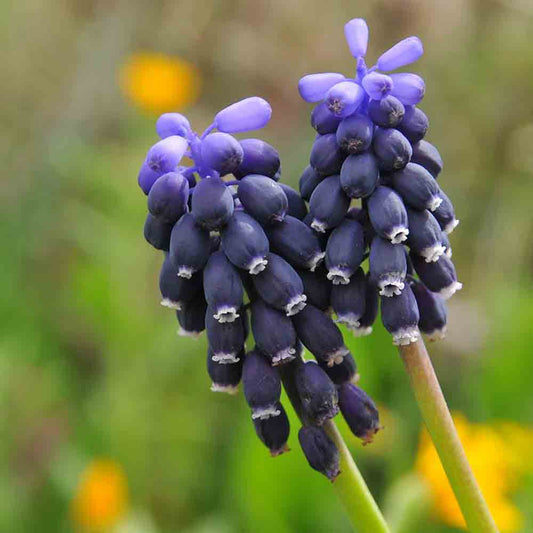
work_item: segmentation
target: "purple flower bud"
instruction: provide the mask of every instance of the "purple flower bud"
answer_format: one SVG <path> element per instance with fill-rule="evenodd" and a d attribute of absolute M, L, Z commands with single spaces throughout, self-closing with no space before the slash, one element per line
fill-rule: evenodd
<path fill-rule="evenodd" d="M 240 180 L 238 188 L 238 197 L 247 212 L 255 218 L 261 225 L 268 225 L 277 222 L 281 222 L 285 217 L 288 207 L 288 200 L 282 188 L 274 181 L 266 176 L 256 175 L 248 175 Z"/>
<path fill-rule="evenodd" d="M 378 101 L 387 96 L 393 88 L 393 82 L 390 76 L 376 72 L 371 72 L 365 76 L 362 81 L 362 85 L 369 97 Z"/>
<path fill-rule="evenodd" d="M 304 223 L 298 219 L 287 215 L 284 220 L 266 229 L 272 251 L 280 255 L 294 267 L 308 269 L 314 271 L 316 267 L 323 259 L 325 254 L 321 249 L 319 240 L 313 230 Z"/>
<path fill-rule="evenodd" d="M 350 154 L 356 154 L 364 152 L 371 146 L 373 134 L 373 125 L 369 118 L 362 114 L 357 114 L 343 119 L 336 132 L 336 140 L 339 147 Z"/>
<path fill-rule="evenodd" d="M 375 156 L 369 151 L 361 154 L 353 155 L 348 156 L 341 167 L 340 178 L 340 183 L 343 190 L 348 197 L 353 198 L 364 198 L 371 195 L 377 186 L 379 175 L 378 162 Z"/>
<path fill-rule="evenodd" d="M 208 167 L 216 171 L 222 176 L 236 171 L 239 166 L 242 162 L 244 154 L 241 144 L 232 136 L 226 133 L 216 132 L 208 135 L 201 143 L 201 154 L 203 163 Z"/>
<path fill-rule="evenodd" d="M 304 345 L 317 359 L 325 362 L 330 366 L 341 363 L 343 358 L 350 352 L 344 344 L 342 333 L 330 317 L 312 305 L 307 305 L 303 310 L 293 317 L 293 321 L 298 337 Z"/>
<path fill-rule="evenodd" d="M 206 312 L 205 321 L 208 341 L 212 354 L 213 361 L 222 364 L 230 364 L 238 362 L 240 358 L 239 356 L 244 348 L 244 330 L 242 320 L 237 320 L 221 323 L 215 317 L 217 310 L 208 305 Z"/>
<path fill-rule="evenodd" d="M 386 171 L 398 170 L 404 167 L 410 161 L 412 154 L 412 148 L 409 142 L 402 133 L 395 129 L 378 127 L 374 133 L 373 142 L 373 146 L 374 152 L 379 161 L 380 168 Z"/>
<path fill-rule="evenodd" d="M 265 100 L 259 97 L 250 97 L 234 103 L 215 114 L 214 123 L 219 132 L 234 133 L 249 131 L 263 128 L 269 122 L 272 113 L 272 109 L 269 103 Z"/>
<path fill-rule="evenodd" d="M 249 174 L 257 174 L 267 176 L 273 180 L 280 169 L 280 160 L 278 152 L 269 144 L 259 139 L 254 138 L 250 138 L 239 141 L 243 151 L 243 158 L 237 170 L 232 173 L 239 179 Z"/>
<path fill-rule="evenodd" d="M 400 123 L 396 128 L 401 131 L 411 144 L 414 144 L 422 140 L 426 134 L 429 126 L 429 120 L 423 111 L 417 107 L 412 105 L 407 105 L 405 108 L 405 113 Z"/>
<path fill-rule="evenodd" d="M 171 262 L 168 253 L 166 255 L 160 271 L 159 280 L 159 286 L 162 298 L 161 305 L 173 309 L 180 309 L 185 303 L 190 301 L 198 295 L 202 287 L 202 276 L 198 274 L 193 275 L 191 279 L 179 277 L 174 267 Z"/>
<path fill-rule="evenodd" d="M 302 174 L 299 180 L 299 188 L 302 199 L 309 201 L 312 193 L 318 184 L 324 179 L 324 175 L 317 172 L 313 167 L 308 165 Z"/>
<path fill-rule="evenodd" d="M 405 207 L 399 195 L 391 189 L 387 187 L 379 186 L 370 197 L 368 201 L 368 211 L 370 220 L 373 227 L 377 234 L 395 244 L 404 242 L 409 234 L 407 214 Z"/>
<path fill-rule="evenodd" d="M 213 360 L 213 353 L 210 348 L 208 348 L 207 359 L 207 370 L 212 382 L 211 390 L 214 392 L 224 392 L 230 394 L 236 394 L 242 375 L 244 351 L 238 356 L 238 362 L 231 364 L 222 364 Z"/>
<path fill-rule="evenodd" d="M 330 112 L 337 117 L 346 117 L 354 113 L 360 105 L 364 99 L 365 93 L 361 86 L 351 81 L 341 81 L 330 88 L 326 94 L 325 98 L 325 102 Z"/>
<path fill-rule="evenodd" d="M 414 267 L 420 279 L 430 291 L 437 293 L 446 300 L 450 298 L 457 291 L 461 289 L 463 285 L 457 279 L 455 268 L 451 260 L 444 254 L 435 262 L 428 263 L 422 258 L 411 252 L 410 257 Z"/>
<path fill-rule="evenodd" d="M 281 392 L 281 381 L 278 371 L 257 351 L 253 350 L 246 355 L 243 367 L 243 388 L 245 397 L 248 404 L 252 410 L 252 419 L 265 419 L 278 416 L 282 413 L 277 407 L 279 403 Z"/>
<path fill-rule="evenodd" d="M 441 228 L 446 234 L 450 234 L 453 230 L 459 223 L 459 220 L 455 218 L 455 214 L 453 205 L 447 195 L 440 189 L 439 196 L 442 200 L 442 202 L 433 213 Z"/>
<path fill-rule="evenodd" d="M 394 188 L 401 196 L 405 204 L 418 210 L 423 210 L 427 209 L 433 212 L 443 202 L 439 195 L 440 190 L 436 182 L 428 171 L 420 165 L 415 163 L 408 163 L 404 168 L 393 173 L 392 178 L 392 183 Z"/>
<path fill-rule="evenodd" d="M 309 270 L 298 270 L 298 273 L 302 281 L 304 289 L 304 293 L 307 297 L 307 301 L 314 306 L 323 311 L 326 311 L 330 306 L 331 284 L 326 278 L 326 271 L 320 264 L 317 269 L 313 272 Z"/>
<path fill-rule="evenodd" d="M 163 113 L 158 119 L 156 123 L 156 129 L 157 133 L 161 139 L 176 135 L 182 137 L 186 137 L 191 130 L 190 124 L 187 118 L 183 115 L 179 113 Z"/>
<path fill-rule="evenodd" d="M 359 222 L 349 219 L 344 219 L 342 223 L 332 231 L 327 243 L 325 263 L 328 270 L 327 278 L 335 285 L 341 284 L 346 285 L 348 284 L 352 275 L 363 261 L 365 249 L 364 236 L 363 228 Z"/>
<path fill-rule="evenodd" d="M 291 450 L 286 446 L 290 431 L 290 426 L 288 418 L 282 404 L 278 402 L 274 408 L 281 413 L 277 416 L 264 419 L 259 418 L 253 419 L 256 434 L 266 447 L 268 447 L 272 456 L 274 457 Z"/>
<path fill-rule="evenodd" d="M 188 203 L 189 185 L 188 181 L 182 174 L 171 172 L 160 177 L 152 187 L 148 196 L 148 208 L 151 214 L 173 224 L 188 210 L 187 201 Z"/>
<path fill-rule="evenodd" d="M 214 311 L 214 318 L 222 323 L 227 322 L 232 322 L 239 317 L 238 310 L 242 305 L 244 292 L 241 279 L 239 274 L 235 268 L 222 251 L 217 251 L 212 253 L 206 265 L 203 275 L 204 290 L 205 296 L 210 308 Z"/>
<path fill-rule="evenodd" d="M 173 226 L 173 225 L 148 213 L 144 226 L 144 236 L 147 242 L 155 248 L 159 250 L 168 251 L 170 244 L 170 238 Z"/>
<path fill-rule="evenodd" d="M 435 146 L 425 140 L 421 140 L 413 146 L 413 151 L 412 162 L 419 164 L 426 168 L 434 178 L 437 178 L 443 167 L 443 162 L 439 152 Z"/>
<path fill-rule="evenodd" d="M 178 321 L 180 327 L 178 331 L 178 336 L 190 337 L 197 338 L 205 328 L 205 316 L 207 305 L 203 294 L 199 293 L 191 300 L 182 304 L 180 309 L 176 310 L 176 314 Z"/>
<path fill-rule="evenodd" d="M 444 252 L 445 248 L 442 244 L 441 229 L 435 217 L 428 210 L 419 211 L 407 208 L 409 228 L 410 232 L 408 238 L 407 243 L 411 250 L 418 255 L 424 258 L 426 262 L 436 262 Z"/>
<path fill-rule="evenodd" d="M 354 18 L 344 25 L 344 34 L 352 56 L 356 58 L 365 56 L 367 51 L 368 37 L 369 34 L 368 27 L 364 19 L 358 18 Z"/>
<path fill-rule="evenodd" d="M 221 229 L 229 220 L 232 216 L 234 211 L 234 204 L 232 195 L 222 179 L 218 177 L 209 177 L 201 180 L 193 190 L 191 202 L 191 212 L 196 222 L 203 227 L 209 230 Z"/>
<path fill-rule="evenodd" d="M 336 140 L 336 134 L 332 133 L 317 137 L 312 148 L 310 156 L 310 165 L 319 173 L 328 176 L 338 173 L 346 156 L 339 147 Z"/>
<path fill-rule="evenodd" d="M 330 112 L 325 102 L 320 102 L 313 110 L 311 114 L 311 125 L 321 136 L 330 133 L 335 133 L 339 124 L 342 120 L 341 117 L 337 117 Z"/>
<path fill-rule="evenodd" d="M 419 312 L 415 297 L 409 284 L 405 284 L 404 288 L 399 295 L 381 298 L 381 315 L 383 324 L 387 330 L 392 336 L 394 345 L 406 345 L 416 342 L 420 336 L 418 328 Z"/>
<path fill-rule="evenodd" d="M 372 442 L 375 434 L 381 429 L 378 410 L 372 399 L 362 389 L 351 383 L 345 383 L 339 387 L 339 404 L 341 412 L 353 434 L 362 440 L 364 444 L 368 444 Z"/>
<path fill-rule="evenodd" d="M 337 322 L 345 325 L 349 328 L 359 328 L 360 325 L 359 320 L 363 315 L 365 310 L 366 292 L 366 278 L 363 270 L 359 267 L 350 279 L 348 284 L 338 285 L 333 285 L 331 293 L 331 304 L 334 311 L 337 316 Z"/>
<path fill-rule="evenodd" d="M 415 281 L 410 285 L 416 298 L 420 314 L 419 325 L 419 329 L 428 336 L 429 340 L 438 340 L 444 338 L 446 332 L 447 314 L 445 300 L 437 294 L 433 293 L 421 282 Z"/>
<path fill-rule="evenodd" d="M 334 175 L 326 178 L 320 182 L 312 193 L 309 204 L 310 213 L 313 218 L 311 226 L 315 231 L 323 233 L 327 230 L 338 226 L 343 220 L 350 204 L 350 200 L 345 194 L 341 187 L 339 175 Z"/>
<path fill-rule="evenodd" d="M 416 105 L 422 100 L 425 94 L 425 84 L 423 79 L 418 75 L 410 73 L 398 73 L 396 74 L 391 74 L 394 86 L 391 92 L 392 95 L 397 97 L 404 105 Z"/>
<path fill-rule="evenodd" d="M 300 445 L 309 464 L 313 469 L 326 476 L 333 483 L 340 473 L 339 462 L 339 453 L 336 446 L 326 433 L 323 428 L 314 426 L 307 426 L 300 429 L 298 435 Z"/>
<path fill-rule="evenodd" d="M 269 252 L 267 259 L 268 262 L 265 269 L 257 274 L 253 279 L 254 287 L 262 299 L 269 305 L 276 309 L 283 310 L 287 316 L 292 316 L 298 314 L 305 307 L 306 297 L 303 293 L 303 285 L 301 279 L 291 265 L 278 255 Z"/>
<path fill-rule="evenodd" d="M 152 187 L 156 180 L 160 177 L 162 173 L 153 171 L 145 160 L 142 165 L 139 171 L 138 178 L 138 185 L 143 191 L 145 195 L 148 195 Z"/>
<path fill-rule="evenodd" d="M 404 288 L 407 269 L 406 256 L 404 248 L 401 244 L 394 244 L 376 235 L 373 240 L 371 246 L 369 259 L 371 282 L 375 284 L 379 289 L 379 294 L 386 297 L 392 297 L 400 294 Z"/>
<path fill-rule="evenodd" d="M 330 367 L 328 364 L 322 361 L 318 361 L 319 366 L 325 371 L 334 384 L 339 385 L 352 381 L 355 378 L 357 371 L 356 363 L 352 355 L 348 354 L 343 359 L 341 363 Z"/>
<path fill-rule="evenodd" d="M 384 71 L 392 71 L 417 61 L 423 53 L 423 47 L 422 43 L 418 37 L 413 36 L 404 39 L 395 45 L 380 56 L 377 62 L 378 69 Z"/>
<path fill-rule="evenodd" d="M 370 274 L 367 274 L 367 278 L 365 300 L 365 312 L 359 320 L 359 327 L 355 328 L 351 328 L 351 332 L 358 337 L 366 336 L 372 333 L 372 326 L 377 317 L 379 306 L 379 300 L 377 287 L 369 281 Z"/>
<path fill-rule="evenodd" d="M 235 211 L 232 217 L 222 232 L 222 249 L 230 261 L 237 267 L 248 271 L 250 274 L 254 275 L 264 270 L 267 264 L 267 256 L 269 249 L 268 239 L 259 223 L 249 215 L 241 211 Z"/>
<path fill-rule="evenodd" d="M 194 218 L 190 213 L 185 213 L 174 226 L 172 230 L 170 242 L 170 259 L 179 276 L 190 279 L 193 273 L 204 268 L 209 258 L 211 245 L 208 231 L 207 231 L 196 224 Z"/>
<path fill-rule="evenodd" d="M 337 391 L 334 384 L 322 368 L 313 361 L 308 361 L 297 365 L 295 373 L 295 384 L 305 413 L 312 422 L 317 425 L 322 425 L 326 420 L 334 417 L 339 412 Z"/>
<path fill-rule="evenodd" d="M 396 97 L 389 95 L 380 100 L 375 99 L 370 101 L 368 107 L 368 114 L 373 123 L 384 128 L 392 128 L 397 126 L 403 118 L 405 111 L 403 104 Z"/>
<path fill-rule="evenodd" d="M 287 214 L 300 220 L 304 219 L 308 212 L 305 202 L 301 197 L 299 193 L 291 187 L 283 183 L 279 183 L 280 187 L 282 188 L 286 195 L 288 202 L 288 209 Z"/>
<path fill-rule="evenodd" d="M 284 364 L 293 360 L 296 356 L 296 333 L 293 325 L 291 319 L 282 312 L 269 306 L 259 298 L 251 304 L 251 321 L 252 331 L 258 348 L 269 360 L 273 366 Z"/>
<path fill-rule="evenodd" d="M 148 152 L 146 160 L 149 167 L 156 172 L 165 173 L 174 171 L 179 164 L 188 146 L 187 140 L 182 137 L 176 135 L 172 135 L 161 140 L 152 146 Z"/>
<path fill-rule="evenodd" d="M 323 100 L 328 90 L 333 86 L 341 81 L 345 80 L 345 76 L 339 73 L 319 73 L 317 74 L 310 74 L 303 77 L 299 80 L 298 89 L 301 97 L 307 102 L 313 103 Z"/>

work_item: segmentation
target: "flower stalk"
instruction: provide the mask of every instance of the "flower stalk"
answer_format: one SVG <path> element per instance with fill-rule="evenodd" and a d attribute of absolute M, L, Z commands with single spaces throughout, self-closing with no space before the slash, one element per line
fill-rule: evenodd
<path fill-rule="evenodd" d="M 398 348 L 409 378 L 417 401 L 425 423 L 462 512 L 469 530 L 473 533 L 498 533 L 498 529 L 488 507 L 472 470 L 452 419 L 425 345 L 422 340 Z"/>

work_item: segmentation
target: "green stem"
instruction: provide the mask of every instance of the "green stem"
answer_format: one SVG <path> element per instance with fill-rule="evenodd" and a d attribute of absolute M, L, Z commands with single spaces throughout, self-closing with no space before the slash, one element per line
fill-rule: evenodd
<path fill-rule="evenodd" d="M 406 346 L 400 346 L 399 351 L 410 379 L 413 390 L 425 423 L 429 432 L 469 529 L 473 533 L 498 533 L 497 527 L 492 517 L 470 466 L 452 419 L 424 343 L 420 341 Z"/>

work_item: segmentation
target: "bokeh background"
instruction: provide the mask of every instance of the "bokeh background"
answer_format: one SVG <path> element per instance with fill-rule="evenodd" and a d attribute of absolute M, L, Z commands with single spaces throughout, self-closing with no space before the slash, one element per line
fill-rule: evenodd
<path fill-rule="evenodd" d="M 296 440 L 298 423 L 292 413 L 291 452 L 273 460 L 255 436 L 243 398 L 211 393 L 205 367 L 205 341 L 179 338 L 174 314 L 159 306 L 157 279 L 161 258 L 141 236 L 147 201 L 136 184 L 137 171 L 149 146 L 156 140 L 154 124 L 159 111 L 182 110 L 201 131 L 217 110 L 245 96 L 260 95 L 274 106 L 272 122 L 258 135 L 275 145 L 283 158 L 283 181 L 296 186 L 314 136 L 307 119 L 312 108 L 299 99 L 296 87 L 300 75 L 327 70 L 349 73 L 355 67 L 343 38 L 342 25 L 353 16 L 366 17 L 371 29 L 370 60 L 406 35 L 420 35 L 427 53 L 414 67 L 427 81 L 427 94 L 422 106 L 432 121 L 428 139 L 439 147 L 446 164 L 441 178 L 462 223 L 452 236 L 453 253 L 464 289 L 451 300 L 448 338 L 429 347 L 443 387 L 476 470 L 502 530 L 533 532 L 533 283 L 533 46 L 533 4 L 528 0 L 378 0 L 325 2 L 296 0 L 10 0 L 1 3 L 2 95 L 0 106 L 2 137 L 0 308 L 0 531 L 13 532 L 116 531 L 122 533 L 349 532 L 349 523 L 327 480 L 307 467 Z M 423 435 L 420 417 L 400 361 L 380 324 L 370 338 L 347 339 L 360 367 L 361 384 L 379 403 L 385 428 L 371 446 L 363 447 L 340 426 L 368 483 L 396 532 L 456 532 L 460 521 L 434 455 Z"/>

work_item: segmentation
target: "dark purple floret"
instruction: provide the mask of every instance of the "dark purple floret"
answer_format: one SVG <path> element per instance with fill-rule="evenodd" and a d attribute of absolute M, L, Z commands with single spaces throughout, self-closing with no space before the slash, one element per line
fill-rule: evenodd
<path fill-rule="evenodd" d="M 313 305 L 323 311 L 326 311 L 330 306 L 330 299 L 332 284 L 326 279 L 327 270 L 320 264 L 314 272 L 307 270 L 298 270 L 298 273 L 303 283 L 304 289 L 304 293 L 307 297 L 307 302 Z"/>
<path fill-rule="evenodd" d="M 400 294 L 404 287 L 407 270 L 406 255 L 404 246 L 400 244 L 393 244 L 389 241 L 377 235 L 372 241 L 369 259 L 369 270 L 371 282 L 376 285 L 379 290 L 380 295 L 387 297 L 392 297 Z"/>
<path fill-rule="evenodd" d="M 148 208 L 151 214 L 169 223 L 174 224 L 188 209 L 187 205 L 189 192 L 189 182 L 181 173 L 171 172 L 160 177 L 153 185 L 148 195 Z"/>
<path fill-rule="evenodd" d="M 173 225 L 158 218 L 149 213 L 148 212 L 144 226 L 144 236 L 147 242 L 155 248 L 159 250 L 168 251 L 170 246 L 170 239 Z"/>
<path fill-rule="evenodd" d="M 385 171 L 392 171 L 401 169 L 410 161 L 412 154 L 412 146 L 402 133 L 395 129 L 377 127 L 374 133 L 373 144 L 373 150 L 378 159 L 380 168 Z"/>
<path fill-rule="evenodd" d="M 354 359 L 352 355 L 348 354 L 343 359 L 341 363 L 329 367 L 328 364 L 323 361 L 318 361 L 319 366 L 323 369 L 335 385 L 340 385 L 351 381 L 356 377 L 357 371 L 357 367 Z"/>
<path fill-rule="evenodd" d="M 332 114 L 329 110 L 325 102 L 320 102 L 313 110 L 311 114 L 311 125 L 321 136 L 329 133 L 335 133 L 339 124 L 342 119 Z"/>
<path fill-rule="evenodd" d="M 208 348 L 207 357 L 207 370 L 212 382 L 211 390 L 214 392 L 223 392 L 231 394 L 236 394 L 242 375 L 244 351 L 239 354 L 238 361 L 232 364 L 222 364 L 212 359 L 213 354 L 210 348 Z"/>
<path fill-rule="evenodd" d="M 251 304 L 251 322 L 252 330 L 257 347 L 269 360 L 272 365 L 277 365 L 284 364 L 293 360 L 296 356 L 296 342 L 297 344 L 296 332 L 292 323 L 291 319 L 282 312 L 269 306 L 259 298 Z"/>
<path fill-rule="evenodd" d="M 247 212 L 255 218 L 260 224 L 267 225 L 277 222 L 281 222 L 284 218 L 288 209 L 288 201 L 284 191 L 275 181 L 265 176 L 257 175 L 248 175 L 240 180 L 238 188 L 238 197 Z"/>
<path fill-rule="evenodd" d="M 442 203 L 442 199 L 439 195 L 440 190 L 436 182 L 428 171 L 420 165 L 415 163 L 408 163 L 404 168 L 393 173 L 392 178 L 392 183 L 395 190 L 400 194 L 406 205 L 418 210 L 423 210 L 427 209 L 433 212 Z"/>
<path fill-rule="evenodd" d="M 462 284 L 457 281 L 457 277 L 454 265 L 447 255 L 443 254 L 436 262 L 427 263 L 423 258 L 411 252 L 410 257 L 414 267 L 421 280 L 430 291 L 437 293 L 446 300 L 450 298 L 457 291 L 462 288 Z"/>
<path fill-rule="evenodd" d="M 363 228 L 359 222 L 346 218 L 341 224 L 332 231 L 328 239 L 326 250 L 325 263 L 328 270 L 327 278 L 335 285 L 342 284 L 348 284 L 353 273 L 359 266 L 363 260 L 365 251 L 364 233 Z"/>
<path fill-rule="evenodd" d="M 308 269 L 313 271 L 322 260 L 325 254 L 321 249 L 319 240 L 314 231 L 302 221 L 296 218 L 287 215 L 282 222 L 273 225 L 266 229 L 272 251 L 280 255 L 294 267 Z"/>
<path fill-rule="evenodd" d="M 363 114 L 356 114 L 343 119 L 336 132 L 336 140 L 339 147 L 346 152 L 350 154 L 359 154 L 369 149 L 372 143 L 373 131 L 373 125 L 371 120 Z"/>
<path fill-rule="evenodd" d="M 370 100 L 368 107 L 368 114 L 373 123 L 383 128 L 394 128 L 401 122 L 405 112 L 404 106 L 396 97 L 389 95 L 379 100 Z"/>
<path fill-rule="evenodd" d="M 442 232 L 438 222 L 428 210 L 420 211 L 408 209 L 408 219 L 410 232 L 408 238 L 407 243 L 411 250 L 418 255 L 424 258 L 426 262 L 436 262 L 446 249 L 442 244 Z"/>
<path fill-rule="evenodd" d="M 298 337 L 304 345 L 317 359 L 325 362 L 330 366 L 341 363 L 343 358 L 349 353 L 349 349 L 345 346 L 342 334 L 340 330 L 330 317 L 320 310 L 313 306 L 308 304 L 302 311 L 293 317 L 293 322 Z"/>
<path fill-rule="evenodd" d="M 313 218 L 311 226 L 314 230 L 322 233 L 329 229 L 336 227 L 341 223 L 345 216 L 349 206 L 350 200 L 343 191 L 340 184 L 340 179 L 339 175 L 334 175 L 326 178 L 319 183 L 313 192 L 310 199 L 309 206 L 310 213 Z"/>
<path fill-rule="evenodd" d="M 298 436 L 301 447 L 311 468 L 325 475 L 330 481 L 334 482 L 336 478 L 340 473 L 339 462 L 339 453 L 334 443 L 325 432 L 323 428 L 314 426 L 307 426 L 300 429 Z"/>
<path fill-rule="evenodd" d="M 161 172 L 157 172 L 151 169 L 146 161 L 144 161 L 139 171 L 138 178 L 138 184 L 140 188 L 141 188 L 145 195 L 148 195 L 152 187 L 155 182 L 162 174 Z"/>
<path fill-rule="evenodd" d="M 424 284 L 419 281 L 415 281 L 410 285 L 417 301 L 420 314 L 419 324 L 419 328 L 422 333 L 426 334 L 431 341 L 444 338 L 446 332 L 447 314 L 446 305 L 444 299 L 436 293 L 432 293 Z"/>
<path fill-rule="evenodd" d="M 370 282 L 370 276 L 368 272 L 367 277 L 365 300 L 365 312 L 359 320 L 359 327 L 350 329 L 355 336 L 368 336 L 372 331 L 372 326 L 377 317 L 379 308 L 379 302 L 378 289 L 374 284 Z"/>
<path fill-rule="evenodd" d="M 443 167 L 443 162 L 439 152 L 435 146 L 424 140 L 421 141 L 413 145 L 413 154 L 411 159 L 413 163 L 419 164 L 426 168 L 434 178 L 437 178 Z"/>
<path fill-rule="evenodd" d="M 205 320 L 207 335 L 209 346 L 212 352 L 212 357 L 214 361 L 222 364 L 230 364 L 238 362 L 240 354 L 244 348 L 245 335 L 242 321 L 238 320 L 222 323 L 215 318 L 215 309 L 208 305 L 206 312 Z"/>
<path fill-rule="evenodd" d="M 243 149 L 240 143 L 231 135 L 227 133 L 215 132 L 207 136 L 201 143 L 201 153 L 202 161 L 207 167 L 216 171 L 222 176 L 236 171 L 243 160 Z"/>
<path fill-rule="evenodd" d="M 401 198 L 397 193 L 388 187 L 378 186 L 368 201 L 368 211 L 371 224 L 376 233 L 385 239 L 390 240 L 394 245 L 405 241 L 409 233 L 407 213 Z"/>
<path fill-rule="evenodd" d="M 416 300 L 409 284 L 405 284 L 404 288 L 399 295 L 381 298 L 381 316 L 383 324 L 387 330 L 392 336 L 394 345 L 407 345 L 416 342 L 420 336 L 418 328 L 419 312 Z"/>
<path fill-rule="evenodd" d="M 265 357 L 255 350 L 247 352 L 243 367 L 243 388 L 245 397 L 248 404 L 252 410 L 252 419 L 258 418 L 263 419 L 279 416 L 281 412 L 275 407 L 279 403 L 281 392 L 281 382 L 279 374 L 276 368 L 272 367 Z"/>
<path fill-rule="evenodd" d="M 278 255 L 269 252 L 267 259 L 268 262 L 265 269 L 257 274 L 253 279 L 254 287 L 257 292 L 266 303 L 277 309 L 284 311 L 287 316 L 297 315 L 305 306 L 306 297 L 303 293 L 303 285 L 301 280 L 297 273 L 291 265 Z"/>
<path fill-rule="evenodd" d="M 193 273 L 204 268 L 209 258 L 211 251 L 211 243 L 208 231 L 197 225 L 192 214 L 186 212 L 174 226 L 172 230 L 170 242 L 170 259 L 180 277 L 191 278 Z"/>
<path fill-rule="evenodd" d="M 377 158 L 370 152 L 366 152 L 361 154 L 348 156 L 341 167 L 340 178 L 340 183 L 343 190 L 348 197 L 353 198 L 362 198 L 371 195 L 377 186 L 379 175 L 379 170 Z"/>
<path fill-rule="evenodd" d="M 256 433 L 265 446 L 269 448 L 270 452 L 273 457 L 277 456 L 289 450 L 287 443 L 290 431 L 290 426 L 288 418 L 282 405 L 279 401 L 275 407 L 280 413 L 278 416 L 266 418 L 266 419 L 257 418 L 253 420 Z"/>
<path fill-rule="evenodd" d="M 405 108 L 405 113 L 400 123 L 397 127 L 411 143 L 414 144 L 422 140 L 426 134 L 429 126 L 429 122 L 427 117 L 423 111 L 414 105 L 407 105 Z"/>
<path fill-rule="evenodd" d="M 282 188 L 286 195 L 288 202 L 288 207 L 287 214 L 300 220 L 304 219 L 308 212 L 305 202 L 302 198 L 298 192 L 291 187 L 283 183 L 279 183 L 280 187 Z"/>
<path fill-rule="evenodd" d="M 207 306 L 204 296 L 200 292 L 191 300 L 182 304 L 181 309 L 177 310 L 176 314 L 180 327 L 177 333 L 181 336 L 192 337 L 198 337 L 201 332 L 205 330 L 205 317 Z"/>
<path fill-rule="evenodd" d="M 239 316 L 238 311 L 242 305 L 244 292 L 242 282 L 239 274 L 235 267 L 227 258 L 223 251 L 217 251 L 212 253 L 208 261 L 203 274 L 204 291 L 206 299 L 210 307 L 214 312 L 214 318 L 220 322 L 232 322 Z"/>
<path fill-rule="evenodd" d="M 439 196 L 442 200 L 441 204 L 437 208 L 433 213 L 433 215 L 437 220 L 441 228 L 444 232 L 448 234 L 452 232 L 459 223 L 459 220 L 455 218 L 455 213 L 453 205 L 448 196 L 441 189 L 439 192 Z"/>
<path fill-rule="evenodd" d="M 173 309 L 180 309 L 184 303 L 191 301 L 202 289 L 202 277 L 200 273 L 196 273 L 189 279 L 178 276 L 176 271 L 170 260 L 169 254 L 166 254 L 160 271 L 159 280 L 159 286 L 162 298 L 161 305 Z"/>
<path fill-rule="evenodd" d="M 379 413 L 372 399 L 362 389 L 351 383 L 345 383 L 339 387 L 339 405 L 341 412 L 353 434 L 362 440 L 364 444 L 368 444 L 372 442 L 375 435 L 381 428 L 379 420 Z"/>
<path fill-rule="evenodd" d="M 240 144 L 243 150 L 243 160 L 237 169 L 233 172 L 236 178 L 239 179 L 249 174 L 257 174 L 266 176 L 270 178 L 274 178 L 276 174 L 280 169 L 280 160 L 278 152 L 269 144 L 259 139 L 250 138 L 241 140 Z"/>
<path fill-rule="evenodd" d="M 223 180 L 217 177 L 209 177 L 201 180 L 195 187 L 192 194 L 192 207 L 191 212 L 196 222 L 210 231 L 222 228 L 229 220 L 233 214 L 234 208 L 233 198 L 230 191 L 225 184 Z"/>
<path fill-rule="evenodd" d="M 452 250 L 450 241 L 447 233 L 443 231 L 442 233 L 441 231 L 441 242 L 445 249 L 444 253 L 447 257 L 451 259 L 452 255 Z"/>
<path fill-rule="evenodd" d="M 331 305 L 337 317 L 337 322 L 345 325 L 349 328 L 359 328 L 360 324 L 359 320 L 364 315 L 366 300 L 366 278 L 363 270 L 359 267 L 351 277 L 348 284 L 337 285 L 333 285 L 331 293 Z"/>
<path fill-rule="evenodd" d="M 310 156 L 310 164 L 320 175 L 329 176 L 339 173 L 342 164 L 346 156 L 337 144 L 336 138 L 336 134 L 332 133 L 320 136 L 316 139 L 313 145 Z"/>
<path fill-rule="evenodd" d="M 318 173 L 314 168 L 308 165 L 302 174 L 299 180 L 299 186 L 300 194 L 303 200 L 309 201 L 310 198 L 317 185 L 324 179 L 323 175 Z"/>

